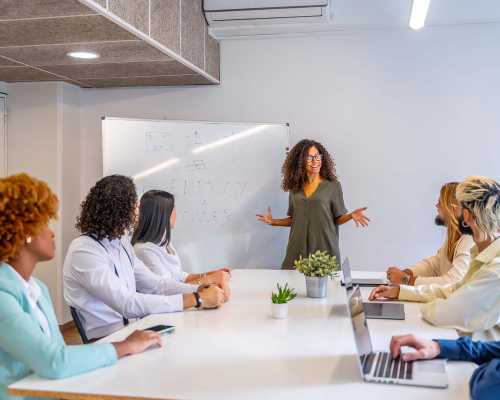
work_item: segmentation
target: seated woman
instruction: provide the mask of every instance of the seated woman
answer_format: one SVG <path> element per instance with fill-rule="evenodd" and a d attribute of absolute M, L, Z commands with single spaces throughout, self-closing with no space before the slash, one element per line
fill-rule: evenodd
<path fill-rule="evenodd" d="M 0 179 L 0 400 L 21 399 L 8 396 L 7 386 L 33 372 L 46 379 L 57 379 L 79 374 L 115 363 L 117 359 L 129 354 L 139 353 L 152 346 L 161 344 L 160 335 L 150 331 L 136 331 L 123 341 L 114 343 L 71 346 L 66 346 L 58 325 L 47 287 L 32 275 L 38 263 L 53 259 L 55 254 L 54 232 L 48 226 L 49 221 L 57 216 L 58 199 L 46 184 L 25 174 L 20 174 Z"/>
<path fill-rule="evenodd" d="M 192 284 L 202 285 L 207 284 L 215 284 L 223 289 L 226 301 L 230 298 L 230 291 L 229 283 L 230 277 L 230 268 L 223 268 L 201 274 L 190 274 L 182 270 L 181 260 L 171 241 L 171 230 L 176 226 L 176 213 L 174 196 L 166 191 L 158 190 L 150 190 L 141 197 L 139 209 L 139 221 L 132 238 L 132 242 L 137 257 L 152 271 L 160 276 L 174 279 L 184 285 L 186 292 L 192 291 Z"/>
<path fill-rule="evenodd" d="M 438 202 L 436 206 L 438 214 L 435 219 L 435 223 L 439 226 L 445 226 L 447 230 L 446 240 L 436 254 L 421 261 L 413 266 L 402 270 L 397 267 L 390 267 L 387 272 L 387 279 L 393 284 L 417 285 L 437 284 L 444 285 L 458 282 L 463 279 L 467 272 L 470 262 L 470 251 L 474 243 L 471 235 L 464 235 L 460 232 L 458 224 L 459 209 L 455 194 L 458 183 L 452 182 L 442 186 Z"/>
<path fill-rule="evenodd" d="M 193 286 L 187 292 L 173 280 L 156 275 L 138 259 L 127 235 L 133 227 L 137 218 L 138 201 L 134 183 L 131 178 L 119 175 L 112 175 L 103 178 L 94 185 L 83 202 L 77 222 L 77 227 L 83 235 L 71 241 L 63 267 L 64 295 L 67 303 L 79 313 L 88 339 L 95 339 L 108 335 L 126 325 L 130 319 L 136 319 L 152 314 L 175 312 L 191 308 L 216 308 L 224 302 L 224 291 L 216 286 Z"/>
<path fill-rule="evenodd" d="M 474 337 L 490 340 L 500 339 L 500 191 L 500 185 L 494 180 L 482 177 L 470 177 L 457 187 L 456 195 L 461 207 L 462 214 L 459 218 L 459 227 L 463 234 L 471 234 L 475 243 L 471 251 L 472 260 L 468 272 L 462 281 L 448 285 L 422 285 L 418 291 L 413 287 L 404 285 L 390 287 L 382 286 L 374 289 L 370 295 L 369 300 L 381 298 L 428 302 L 422 309 L 423 318 L 432 324 L 456 329 L 462 334 L 474 335 Z"/>

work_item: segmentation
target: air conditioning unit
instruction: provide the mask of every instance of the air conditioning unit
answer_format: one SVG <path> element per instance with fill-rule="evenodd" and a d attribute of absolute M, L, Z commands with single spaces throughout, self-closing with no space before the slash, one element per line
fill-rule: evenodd
<path fill-rule="evenodd" d="M 208 24 L 213 28 L 232 27 L 284 24 L 299 24 L 325 22 L 329 20 L 328 0 L 203 0 L 203 7 Z"/>

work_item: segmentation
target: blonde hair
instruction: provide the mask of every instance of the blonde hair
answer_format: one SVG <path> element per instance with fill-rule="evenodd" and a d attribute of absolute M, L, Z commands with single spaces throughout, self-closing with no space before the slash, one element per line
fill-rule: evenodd
<path fill-rule="evenodd" d="M 478 176 L 469 177 L 457 187 L 456 197 L 459 202 L 472 213 L 476 224 L 482 235 L 481 239 L 485 240 L 489 238 L 493 238 L 500 232 L 500 185 L 494 180 L 489 178 Z"/>
<path fill-rule="evenodd" d="M 27 237 L 37 236 L 43 227 L 52 219 L 56 218 L 58 206 L 58 199 L 46 183 L 37 179 L 33 178 L 26 174 L 20 174 L 2 178 L 0 178 L 0 262 L 9 262 L 17 257 L 21 248 L 25 245 Z"/>
<path fill-rule="evenodd" d="M 459 229 L 458 220 L 454 213 L 454 206 L 458 206 L 458 201 L 455 194 L 459 183 L 457 182 L 450 182 L 443 185 L 440 192 L 439 203 L 441 210 L 443 211 L 447 228 L 447 236 L 446 251 L 448 260 L 452 262 L 458 242 L 462 235 Z"/>

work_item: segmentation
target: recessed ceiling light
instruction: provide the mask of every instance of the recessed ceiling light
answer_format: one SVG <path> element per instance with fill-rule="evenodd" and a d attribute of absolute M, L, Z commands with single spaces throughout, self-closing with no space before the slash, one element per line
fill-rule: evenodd
<path fill-rule="evenodd" d="M 89 52 L 80 51 L 78 52 L 73 52 L 67 53 L 67 55 L 73 58 L 86 59 L 95 59 L 99 57 L 99 55 L 95 53 Z"/>
<path fill-rule="evenodd" d="M 430 0 L 413 0 L 410 17 L 409 24 L 410 27 L 415 30 L 421 29 L 424 26 L 430 3 Z"/>

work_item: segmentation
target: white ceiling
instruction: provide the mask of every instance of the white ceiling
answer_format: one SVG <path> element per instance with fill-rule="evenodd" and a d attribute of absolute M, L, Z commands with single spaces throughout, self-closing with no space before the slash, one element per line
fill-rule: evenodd
<path fill-rule="evenodd" d="M 331 17 L 327 22 L 322 23 L 280 24 L 248 26 L 235 22 L 234 26 L 218 28 L 211 28 L 210 32 L 218 39 L 243 36 L 301 33 L 323 31 L 373 29 L 408 29 L 408 21 L 411 4 L 411 0 L 329 0 L 329 5 Z M 500 22 L 500 0 L 431 0 L 425 27 L 481 23 Z M 230 0 L 243 4 L 249 8 L 253 6 L 261 6 L 267 2 L 263 0 Z M 297 0 L 287 0 L 291 3 L 297 4 Z M 224 0 L 212 0 L 213 4 Z M 269 4 L 278 0 L 267 0 Z M 205 0 L 208 4 L 211 0 Z"/>

